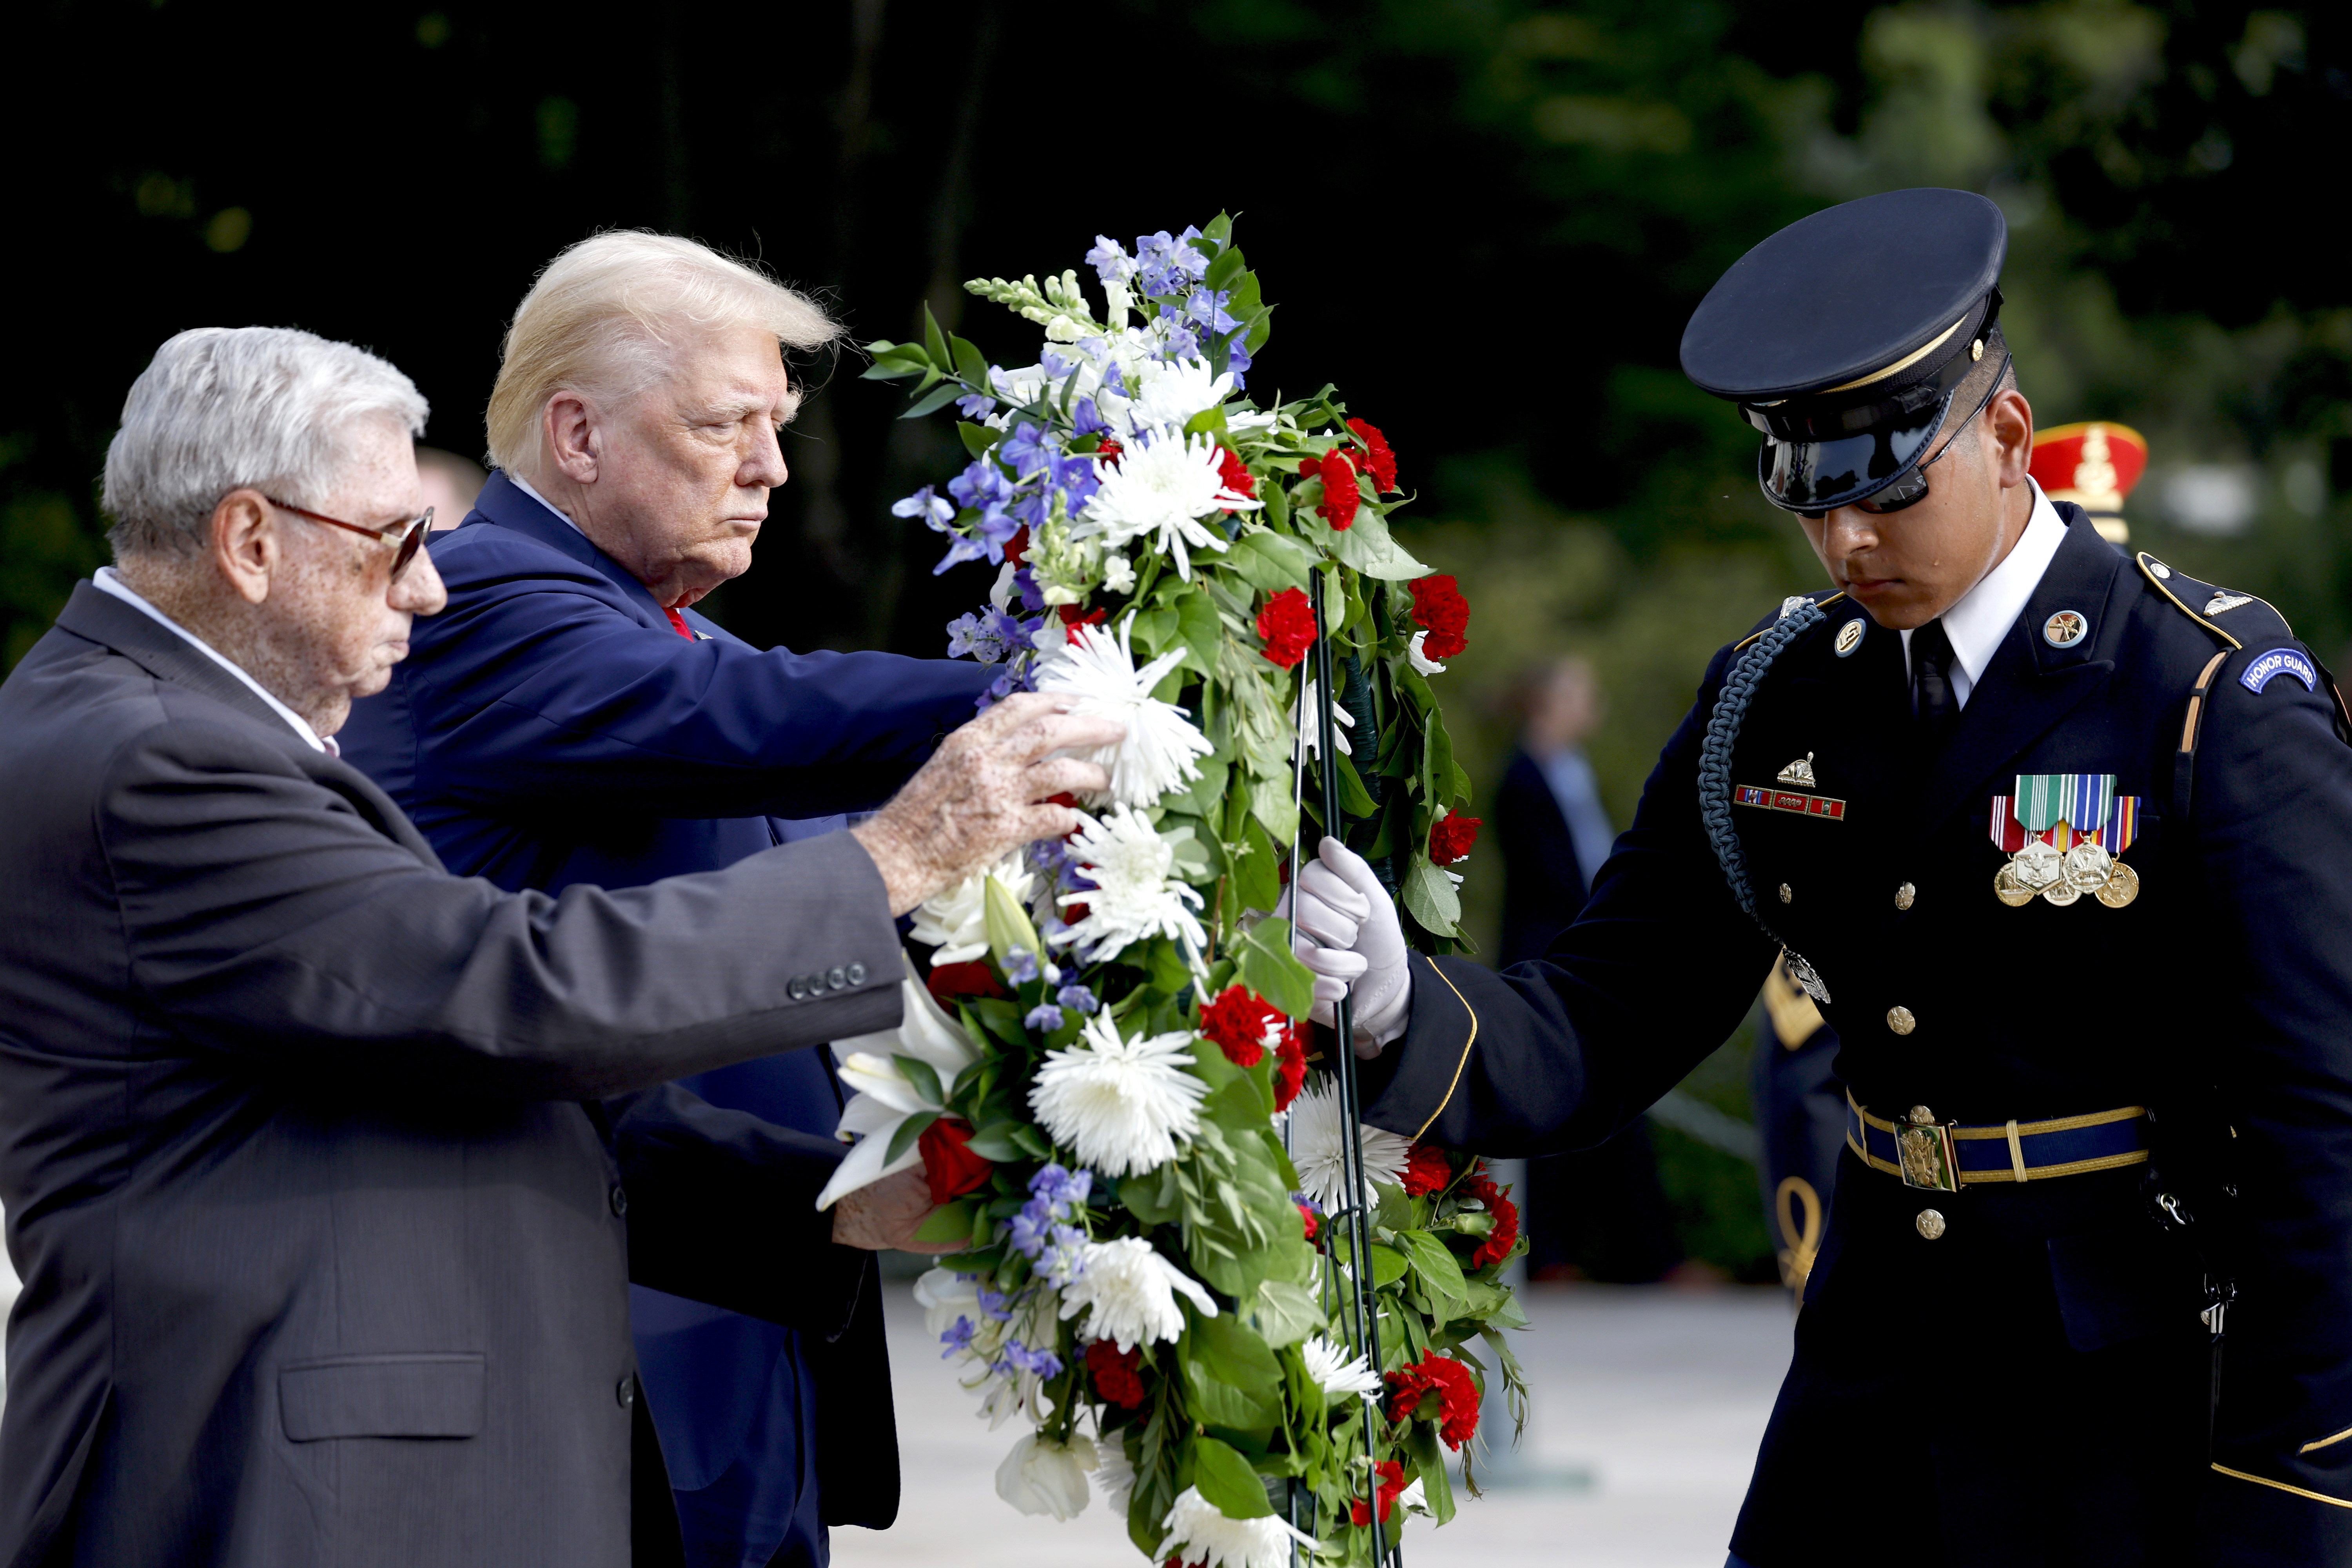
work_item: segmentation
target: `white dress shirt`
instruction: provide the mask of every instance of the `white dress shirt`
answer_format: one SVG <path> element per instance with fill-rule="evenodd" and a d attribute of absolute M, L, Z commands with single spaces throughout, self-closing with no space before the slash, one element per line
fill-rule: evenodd
<path fill-rule="evenodd" d="M 553 515 L 584 537 L 584 530 L 581 530 L 576 522 L 548 501 L 526 480 L 509 471 L 506 476 L 510 483 Z"/>
<path fill-rule="evenodd" d="M 1956 656 L 1949 675 L 1955 702 L 1963 709 L 1994 652 L 2025 607 L 2063 541 L 2067 528 L 2036 482 L 2030 479 L 2035 502 L 2026 529 L 2010 552 L 1940 617 Z M 1900 632 L 1909 676 L 1912 631 Z"/>
<path fill-rule="evenodd" d="M 93 578 L 93 586 L 132 606 L 190 644 L 242 682 L 289 724 L 313 749 L 331 754 L 340 754 L 332 738 L 321 738 L 306 721 L 257 682 L 249 673 L 167 616 L 124 583 L 112 566 L 100 567 Z"/>

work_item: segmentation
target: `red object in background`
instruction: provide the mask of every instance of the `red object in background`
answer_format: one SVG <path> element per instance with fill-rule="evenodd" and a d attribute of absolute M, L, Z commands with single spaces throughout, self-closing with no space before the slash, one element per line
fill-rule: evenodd
<path fill-rule="evenodd" d="M 1385 1374 L 1392 1394 L 1388 1411 L 1390 1421 L 1398 1422 L 1412 1417 L 1425 1394 L 1435 1392 L 1440 1401 L 1440 1436 L 1449 1448 L 1458 1448 L 1475 1433 L 1479 1413 L 1479 1394 L 1469 1369 L 1454 1359 L 1432 1352 L 1418 1363 Z"/>
<path fill-rule="evenodd" d="M 1453 1171 L 1444 1150 L 1433 1145 L 1416 1142 L 1409 1150 L 1407 1164 L 1402 1176 L 1402 1188 L 1409 1196 L 1420 1196 L 1442 1191 L 1453 1180 Z"/>
<path fill-rule="evenodd" d="M 1076 627 L 1083 626 L 1101 626 L 1107 621 L 1107 608 L 1098 607 L 1089 613 L 1076 605 L 1066 605 L 1055 607 L 1066 627 L 1066 643 L 1076 644 L 1080 640 L 1076 634 Z"/>
<path fill-rule="evenodd" d="M 1334 531 L 1344 531 L 1353 525 L 1361 500 L 1354 465 L 1346 451 L 1336 449 L 1325 456 L 1313 468 L 1324 482 L 1324 496 L 1316 508 L 1317 512 Z"/>
<path fill-rule="evenodd" d="M 1483 823 L 1481 819 L 1453 813 L 1433 824 L 1429 839 L 1429 851 L 1432 861 L 1440 866 L 1454 864 L 1464 859 L 1474 847 Z"/>
<path fill-rule="evenodd" d="M 1378 1496 L 1380 1516 L 1383 1523 L 1389 1521 L 1395 1499 L 1405 1489 L 1401 1461 L 1381 1461 L 1377 1468 L 1380 1478 Z M 1369 1526 L 1370 1510 L 1368 1500 L 1359 1499 L 1351 1502 L 1351 1519 L 1356 1527 Z"/>
<path fill-rule="evenodd" d="M 1139 1375 L 1142 1352 L 1139 1346 L 1122 1351 L 1112 1341 L 1096 1340 L 1086 1350 L 1086 1363 L 1097 1390 L 1105 1399 L 1130 1410 L 1140 1407 L 1146 1392 Z"/>
<path fill-rule="evenodd" d="M 1220 446 L 1220 479 L 1228 493 L 1252 499 L 1256 497 L 1256 481 L 1244 461 L 1232 449 Z M 1235 509 L 1229 507 L 1223 510 L 1230 516 Z"/>
<path fill-rule="evenodd" d="M 1123 450 L 1122 445 L 1117 439 L 1106 439 L 1102 441 L 1092 455 L 1099 461 L 1114 466 L 1118 465 Z"/>
<path fill-rule="evenodd" d="M 926 987 L 943 1008 L 951 1008 L 955 998 L 965 995 L 1004 997 L 1007 994 L 989 966 L 983 962 L 972 961 L 933 967 L 926 978 Z"/>
<path fill-rule="evenodd" d="M 1264 1058 L 1268 1025 L 1287 1026 L 1286 1016 L 1241 984 L 1234 984 L 1202 1007 L 1202 1033 L 1218 1045 L 1230 1062 L 1241 1068 L 1254 1067 Z"/>
<path fill-rule="evenodd" d="M 1277 1111 L 1286 1110 L 1301 1090 L 1307 1071 L 1307 1054 L 1297 1028 L 1286 1029 L 1276 1047 L 1276 1058 L 1274 1073 L 1275 1103 Z"/>
<path fill-rule="evenodd" d="M 1433 661 L 1443 661 L 1466 649 L 1466 626 L 1470 612 L 1453 574 L 1434 574 L 1413 581 L 1410 585 L 1413 600 L 1412 620 L 1430 632 L 1423 646 L 1423 657 Z"/>
<path fill-rule="evenodd" d="M 1514 1203 L 1484 1172 L 1465 1188 L 1468 1194 L 1486 1204 L 1495 1217 L 1494 1226 L 1474 1253 L 1472 1259 L 1472 1268 L 1481 1268 L 1507 1256 L 1518 1238 L 1520 1225 L 1518 1210 Z"/>
<path fill-rule="evenodd" d="M 1030 540 L 1030 529 L 1024 523 L 1003 547 L 1004 560 L 1017 565 L 1024 563 Z"/>
<path fill-rule="evenodd" d="M 2127 426 L 2104 420 L 2064 425 L 2035 432 L 2028 470 L 2053 500 L 2070 500 L 2095 513 L 2120 511 L 2122 503 L 2145 473 L 2150 450 L 2144 436 Z"/>
<path fill-rule="evenodd" d="M 1348 427 L 1363 444 L 1365 454 L 1360 465 L 1372 478 L 1377 490 L 1383 493 L 1399 489 L 1395 454 L 1381 431 L 1363 420 L 1351 418 L 1346 422 Z"/>
<path fill-rule="evenodd" d="M 940 1205 L 987 1184 L 994 1167 L 992 1163 L 970 1152 L 968 1145 L 973 1132 L 968 1122 L 943 1117 L 934 1121 L 917 1139 L 933 1205 Z"/>
<path fill-rule="evenodd" d="M 1317 1241 L 1320 1227 L 1319 1217 L 1304 1203 L 1296 1205 L 1301 1216 L 1304 1227 L 1305 1238 L 1311 1246 Z"/>
<path fill-rule="evenodd" d="M 1312 645 L 1315 635 L 1315 621 L 1311 605 L 1304 591 L 1290 587 L 1270 596 L 1256 616 L 1256 629 L 1264 644 L 1263 657 L 1284 670 L 1294 669 Z"/>

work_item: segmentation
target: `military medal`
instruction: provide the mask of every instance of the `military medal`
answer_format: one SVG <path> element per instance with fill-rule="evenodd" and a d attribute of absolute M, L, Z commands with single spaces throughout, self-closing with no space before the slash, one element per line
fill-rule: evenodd
<path fill-rule="evenodd" d="M 2089 896 L 2108 908 L 2123 908 L 2137 897 L 2139 879 L 2119 858 L 2136 838 L 2139 797 L 2116 795 L 2114 774 L 2017 774 L 2014 795 L 1992 798 L 1990 829 L 1993 842 L 2010 854 L 2010 861 L 1997 872 L 1994 893 L 2004 905 L 2020 908 L 2037 898 L 2063 908 Z"/>

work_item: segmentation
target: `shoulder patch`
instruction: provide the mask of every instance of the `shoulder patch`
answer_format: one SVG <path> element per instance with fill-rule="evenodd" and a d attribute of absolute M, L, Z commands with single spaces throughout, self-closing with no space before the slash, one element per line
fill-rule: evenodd
<path fill-rule="evenodd" d="M 2320 676 L 2312 662 L 2297 650 L 2291 648 L 2277 648 L 2263 654 L 2252 660 L 2239 675 L 2239 682 L 2251 691 L 2260 695 L 2276 677 L 2286 674 L 2301 681 L 2307 690 L 2316 690 Z"/>

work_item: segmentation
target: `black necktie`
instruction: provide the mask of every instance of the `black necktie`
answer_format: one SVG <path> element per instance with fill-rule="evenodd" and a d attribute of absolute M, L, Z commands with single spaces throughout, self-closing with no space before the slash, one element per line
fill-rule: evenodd
<path fill-rule="evenodd" d="M 1926 739 L 1939 743 L 1949 732 L 1961 710 L 1949 679 L 1955 652 L 1939 617 L 1913 631 L 1908 644 L 1912 662 L 1915 712 Z"/>

